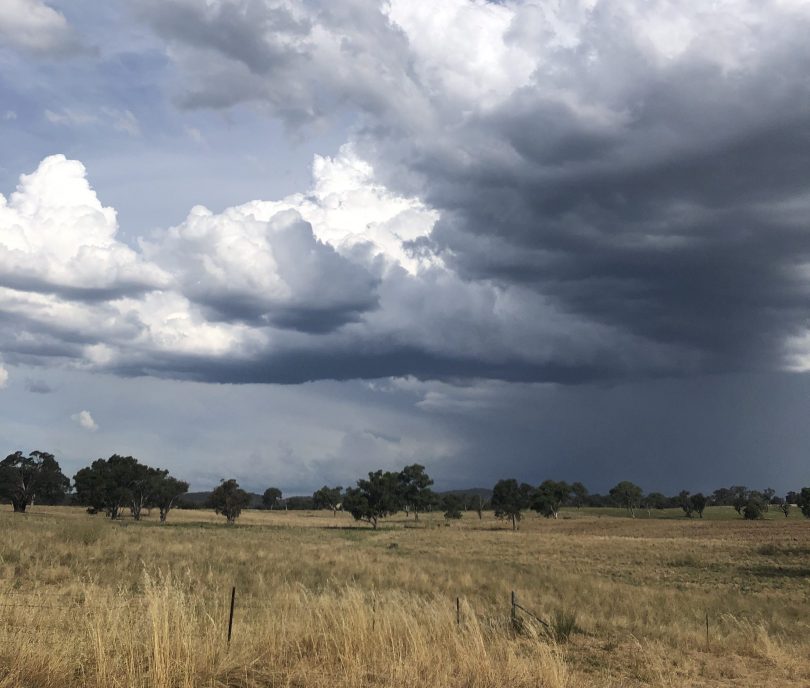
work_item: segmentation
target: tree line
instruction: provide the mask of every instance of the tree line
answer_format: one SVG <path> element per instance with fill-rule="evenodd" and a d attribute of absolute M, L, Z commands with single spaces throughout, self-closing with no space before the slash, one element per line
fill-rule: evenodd
<path fill-rule="evenodd" d="M 72 491 L 70 479 L 64 475 L 55 457 L 47 452 L 33 451 L 27 456 L 19 450 L 0 461 L 0 499 L 10 501 L 15 512 L 24 513 L 31 503 L 58 504 L 69 502 L 87 507 L 89 513 L 103 513 L 112 519 L 117 518 L 123 509 L 128 508 L 134 520 L 140 520 L 143 509 L 158 508 L 162 524 L 181 495 L 188 492 L 189 484 L 170 475 L 168 470 L 147 466 L 131 456 L 113 455 L 107 459 L 98 459 L 89 466 L 78 471 L 74 477 Z"/>
<path fill-rule="evenodd" d="M 793 505 L 797 505 L 805 516 L 810 518 L 810 488 L 802 488 L 800 492 L 788 492 L 785 497 L 777 496 L 773 489 L 753 490 L 741 485 L 718 489 L 708 496 L 683 490 L 671 497 L 658 492 L 644 493 L 641 487 L 629 481 L 620 481 L 605 495 L 590 493 L 583 483 L 547 480 L 536 486 L 513 479 L 504 479 L 497 482 L 488 501 L 479 494 L 468 495 L 456 493 L 435 494 L 429 487 L 434 483 L 420 464 L 413 464 L 398 472 L 371 471 L 366 479 L 357 480 L 356 486 L 345 489 L 325 486 L 313 493 L 312 508 L 349 511 L 356 520 L 367 522 L 375 529 L 380 519 L 398 512 L 412 513 L 416 521 L 420 512 L 442 510 L 447 519 L 461 518 L 463 511 L 474 510 L 481 519 L 483 510 L 492 510 L 496 517 L 508 520 L 516 530 L 525 511 L 532 510 L 545 517 L 557 519 L 561 507 L 618 507 L 626 510 L 629 516 L 634 517 L 641 508 L 649 513 L 654 509 L 680 508 L 687 518 L 702 517 L 707 506 L 732 506 L 742 518 L 752 520 L 761 518 L 772 508 L 778 508 L 787 518 Z"/>
<path fill-rule="evenodd" d="M 508 520 L 516 530 L 524 512 L 532 510 L 548 518 L 557 518 L 561 507 L 620 507 L 634 518 L 638 510 L 681 508 L 687 518 L 702 517 L 706 506 L 731 506 L 744 519 L 759 519 L 771 508 L 779 509 L 787 518 L 794 504 L 810 519 L 810 486 L 778 497 L 773 489 L 753 490 L 743 486 L 721 487 L 708 496 L 683 490 L 673 497 L 657 492 L 644 493 L 641 487 L 629 481 L 620 481 L 606 495 L 590 493 L 583 483 L 546 480 L 536 486 L 513 479 L 498 480 L 487 500 L 479 493 L 450 492 L 438 495 L 432 488 L 434 482 L 422 464 L 411 464 L 398 471 L 373 471 L 350 487 L 324 485 L 309 497 L 284 497 L 277 487 L 268 487 L 262 496 L 262 507 L 270 509 L 281 507 L 345 511 L 376 529 L 381 519 L 403 511 L 418 521 L 420 513 L 441 510 L 447 519 L 460 519 L 464 511 L 475 511 L 480 519 L 484 510 L 492 511 L 496 517 Z M 85 506 L 90 513 L 103 513 L 111 519 L 117 518 L 128 508 L 134 520 L 140 520 L 143 509 L 158 509 L 161 523 L 165 522 L 172 507 L 185 506 L 181 498 L 188 492 L 189 484 L 170 475 L 168 470 L 149 466 L 130 456 L 113 455 L 106 459 L 98 459 L 76 473 L 72 481 L 63 474 L 56 458 L 48 452 L 32 451 L 27 456 L 18 450 L 0 462 L 0 500 L 10 502 L 15 512 L 24 512 L 31 503 L 52 504 L 70 503 Z M 224 480 L 210 494 L 204 505 L 233 523 L 250 503 L 250 495 L 242 490 L 235 479 Z"/>

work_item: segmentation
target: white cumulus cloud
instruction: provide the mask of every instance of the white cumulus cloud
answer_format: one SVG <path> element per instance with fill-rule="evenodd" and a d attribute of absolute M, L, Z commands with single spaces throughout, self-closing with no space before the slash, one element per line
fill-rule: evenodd
<path fill-rule="evenodd" d="M 34 291 L 50 291 L 77 290 L 92 296 L 93 292 L 114 291 L 123 292 L 164 285 L 168 277 L 155 266 L 147 264 L 136 252 L 116 239 L 117 223 L 115 210 L 102 206 L 86 178 L 84 166 L 79 161 L 67 160 L 62 154 L 45 158 L 34 173 L 21 176 L 17 189 L 8 200 L 0 194 L 0 285 L 23 288 Z"/>
<path fill-rule="evenodd" d="M 91 432 L 98 430 L 98 426 L 92 416 L 90 412 L 86 410 L 83 410 L 78 413 L 72 415 L 71 419 L 81 427 Z"/>
<path fill-rule="evenodd" d="M 313 190 L 277 201 L 256 201 L 215 213 L 196 206 L 182 224 L 140 242 L 138 251 L 116 241 L 115 210 L 103 207 L 86 181 L 83 165 L 58 156 L 46 159 L 35 173 L 23 176 L 19 189 L 0 210 L 0 309 L 13 324 L 0 335 L 2 349 L 29 362 L 53 360 L 88 369 L 222 380 L 300 381 L 305 379 L 375 377 L 393 374 L 503 376 L 511 366 L 542 368 L 552 362 L 567 365 L 605 355 L 617 336 L 604 336 L 607 328 L 561 313 L 528 290 L 464 280 L 431 251 L 430 240 L 437 214 L 417 200 L 393 194 L 375 179 L 372 168 L 347 148 L 336 157 L 315 159 Z M 638 342 L 618 336 L 623 351 L 641 350 Z"/>

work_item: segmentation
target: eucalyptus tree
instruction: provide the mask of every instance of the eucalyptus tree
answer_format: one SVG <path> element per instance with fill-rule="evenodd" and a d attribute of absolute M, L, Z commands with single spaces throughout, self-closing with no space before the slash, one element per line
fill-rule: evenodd
<path fill-rule="evenodd" d="M 640 506 L 642 495 L 642 489 L 637 485 L 629 481 L 622 481 L 609 490 L 609 495 L 616 504 L 627 510 L 631 517 L 635 518 L 635 510 Z"/>
<path fill-rule="evenodd" d="M 517 530 L 519 522 L 522 516 L 522 511 L 529 507 L 531 492 L 527 490 L 525 485 L 519 485 L 515 479 L 502 479 L 494 486 L 492 496 L 490 501 L 496 517 L 509 520 L 513 530 Z"/>
<path fill-rule="evenodd" d="M 165 523 L 169 512 L 174 506 L 177 499 L 188 491 L 189 485 L 187 482 L 179 480 L 169 475 L 163 475 L 155 486 L 152 496 L 151 501 L 159 510 L 160 523 Z"/>
<path fill-rule="evenodd" d="M 262 503 L 265 508 L 273 510 L 278 505 L 282 498 L 282 491 L 276 487 L 268 487 L 262 495 Z"/>
<path fill-rule="evenodd" d="M 225 516 L 228 524 L 232 526 L 241 514 L 242 510 L 248 506 L 250 502 L 250 495 L 239 487 L 238 482 L 234 479 L 228 480 L 222 480 L 219 486 L 213 490 L 208 500 L 208 505 L 214 509 L 217 514 L 221 514 Z"/>
<path fill-rule="evenodd" d="M 343 493 L 341 486 L 331 487 L 325 485 L 313 493 L 313 503 L 316 509 L 331 509 L 335 517 L 337 512 L 342 507 Z"/>
<path fill-rule="evenodd" d="M 343 509 L 350 512 L 356 520 L 365 522 L 371 525 L 373 529 L 377 528 L 379 520 L 400 510 L 403 506 L 399 473 L 377 470 L 368 474 L 368 479 L 358 479 L 356 487 L 347 488 L 343 501 Z"/>
<path fill-rule="evenodd" d="M 398 474 L 400 496 L 403 506 L 414 514 L 414 518 L 418 521 L 419 513 L 427 510 L 437 502 L 436 496 L 430 488 L 434 481 L 427 474 L 423 465 L 413 464 L 403 468 Z"/>
<path fill-rule="evenodd" d="M 531 499 L 531 508 L 544 516 L 544 517 L 557 519 L 560 507 L 567 501 L 572 491 L 572 487 L 567 483 L 563 481 L 545 480 L 534 492 Z"/>
<path fill-rule="evenodd" d="M 0 462 L 0 498 L 11 501 L 14 512 L 23 514 L 35 498 L 47 502 L 59 502 L 63 500 L 71 482 L 62 472 L 58 463 L 52 454 L 36 450 L 26 456 L 20 451 L 14 452 Z"/>

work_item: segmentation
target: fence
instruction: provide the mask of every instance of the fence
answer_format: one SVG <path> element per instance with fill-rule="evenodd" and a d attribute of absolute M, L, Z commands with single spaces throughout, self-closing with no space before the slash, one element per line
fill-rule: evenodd
<path fill-rule="evenodd" d="M 32 636 L 44 642 L 57 639 L 64 640 L 66 633 L 65 627 L 46 624 L 41 617 L 49 611 L 69 611 L 75 614 L 101 609 L 110 610 L 132 609 L 144 604 L 146 597 L 144 593 L 127 593 L 127 600 L 117 596 L 103 602 L 90 602 L 85 595 L 69 595 L 52 591 L 32 590 L 0 589 L 0 630 L 12 631 L 11 636 L 21 635 Z M 549 620 L 542 618 L 539 614 L 520 603 L 516 591 L 511 591 L 508 610 L 509 624 L 514 632 L 525 631 L 527 619 L 557 640 L 566 639 L 571 629 L 561 637 L 559 619 Z M 223 619 L 223 639 L 230 644 L 239 621 L 239 612 L 246 610 L 272 613 L 273 607 L 267 604 L 257 604 L 254 598 L 248 598 L 247 603 L 240 600 L 237 594 L 237 587 L 233 586 L 230 591 L 227 616 Z M 462 627 L 464 623 L 462 597 L 456 596 L 454 605 L 456 626 Z M 710 616 L 705 612 L 705 649 L 710 650 Z M 12 618 L 11 610 L 23 610 L 35 612 L 22 621 Z M 372 613 L 376 615 L 376 600 L 372 600 Z M 0 638 L 0 642 L 12 643 L 14 639 Z"/>

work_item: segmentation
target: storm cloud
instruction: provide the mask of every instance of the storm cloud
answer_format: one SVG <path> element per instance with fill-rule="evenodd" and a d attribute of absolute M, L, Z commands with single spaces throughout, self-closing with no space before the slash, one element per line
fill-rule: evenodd
<path fill-rule="evenodd" d="M 226 382 L 295 382 L 413 375 L 425 379 L 489 377 L 502 379 L 575 382 L 604 376 L 606 371 L 664 370 L 679 352 L 651 344 L 603 324 L 562 313 L 525 284 L 463 279 L 436 251 L 409 252 L 405 244 L 429 239 L 437 215 L 420 202 L 396 196 L 370 179 L 372 172 L 344 148 L 340 158 L 315 162 L 317 179 L 311 192 L 275 202 L 253 202 L 215 214 L 203 207 L 194 208 L 182 224 L 141 240 L 137 251 L 116 239 L 115 212 L 98 202 L 79 163 L 57 156 L 44 160 L 37 171 L 24 177 L 7 208 L 13 231 L 5 235 L 7 272 L 0 294 L 3 317 L 9 324 L 0 336 L 9 361 L 32 363 L 57 359 L 92 370 Z"/>
<path fill-rule="evenodd" d="M 249 93 L 295 126 L 308 127 L 308 115 L 294 116 L 265 92 L 283 93 L 294 85 L 304 85 L 294 100 L 300 114 L 350 110 L 360 118 L 352 141 L 357 154 L 371 163 L 379 180 L 397 193 L 419 197 L 439 218 L 430 236 L 432 249 L 464 280 L 531 289 L 556 312 L 611 331 L 646 344 L 638 366 L 624 366 L 613 356 L 602 357 L 593 374 L 610 377 L 659 369 L 646 361 L 665 348 L 671 355 L 671 374 L 803 365 L 800 342 L 808 321 L 808 251 L 806 180 L 810 171 L 810 130 L 807 123 L 810 14 L 802 3 L 737 1 L 706 9 L 665 3 L 587 2 L 564 5 L 509 3 L 491 4 L 453 0 L 435 12 L 409 2 L 315 4 L 238 2 L 145 4 L 145 16 L 177 50 L 177 65 L 188 75 L 204 56 L 217 55 L 231 78 L 194 81 L 198 105 L 229 107 L 247 97 L 231 92 L 242 70 L 258 83 Z M 225 17 L 242 17 L 229 25 L 233 44 L 205 40 L 207 28 Z M 180 32 L 165 18 L 180 7 L 190 19 Z M 291 80 L 287 69 L 300 62 L 299 78 Z"/>
<path fill-rule="evenodd" d="M 109 3 L 17 0 L 0 9 L 3 108 L 0 213 L 0 343 L 8 437 L 39 438 L 39 427 L 53 426 L 52 442 L 72 448 L 74 463 L 104 441 L 114 450 L 169 452 L 180 465 L 190 442 L 202 458 L 192 474 L 200 486 L 216 484 L 219 457 L 198 432 L 241 447 L 240 477 L 250 480 L 270 465 L 299 489 L 350 479 L 367 468 L 435 460 L 438 482 L 500 478 L 501 469 L 531 480 L 557 476 L 610 485 L 618 470 L 665 489 L 690 468 L 702 490 L 726 480 L 769 480 L 772 465 L 797 482 L 806 435 L 798 425 L 810 367 L 810 41 L 810 10 L 804 2 L 731 0 L 704 6 L 659 0 L 548 2 L 448 0 L 435 6 L 408 0 L 113 0 Z M 274 420 L 279 442 L 265 432 L 265 418 L 293 400 L 297 417 Z M 150 439 L 124 419 L 141 413 L 162 430 Z M 79 409 L 93 409 L 97 432 L 70 420 Z M 132 407 L 113 409 L 119 388 L 133 394 Z M 98 46 L 98 60 L 87 60 L 77 37 Z M 319 441 L 312 443 L 312 407 L 321 409 Z M 184 429 L 170 428 L 183 403 L 189 403 Z M 172 399 L 152 412 L 151 389 Z M 17 408 L 11 394 L 21 394 L 31 406 Z M 223 418 L 239 432 L 216 429 Z"/>

